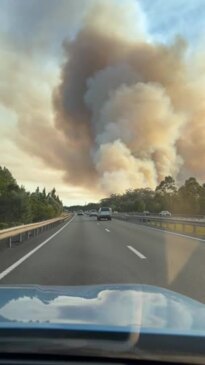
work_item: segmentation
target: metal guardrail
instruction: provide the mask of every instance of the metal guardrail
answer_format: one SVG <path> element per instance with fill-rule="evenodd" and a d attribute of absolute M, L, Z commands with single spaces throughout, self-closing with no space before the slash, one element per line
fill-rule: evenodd
<path fill-rule="evenodd" d="M 203 215 L 197 215 L 193 216 L 189 215 L 176 214 L 172 214 L 171 217 L 161 216 L 157 213 L 150 213 L 149 215 L 141 214 L 143 213 L 133 212 L 129 212 L 119 213 L 119 212 L 116 214 L 123 215 L 127 215 L 140 217 L 138 216 L 145 216 L 153 218 L 168 218 L 178 220 L 195 221 L 201 221 L 205 222 L 205 216 Z"/>
<path fill-rule="evenodd" d="M 113 217 L 119 219 L 139 224 L 143 224 L 149 226 L 150 226 L 164 230 L 181 233 L 182 234 L 194 236 L 202 238 L 205 238 L 205 221 L 199 221 L 192 219 L 193 220 L 183 218 L 163 217 L 136 215 L 126 213 L 122 214 L 114 214 Z"/>
<path fill-rule="evenodd" d="M 40 222 L 24 225 L 19 226 L 6 229 L 0 230 L 0 244 L 4 241 L 5 245 L 11 248 L 13 243 L 21 243 L 24 241 L 29 239 L 29 238 L 38 236 L 41 233 L 45 231 L 55 227 L 60 224 L 71 218 L 72 214 L 68 214 L 60 217 Z"/>

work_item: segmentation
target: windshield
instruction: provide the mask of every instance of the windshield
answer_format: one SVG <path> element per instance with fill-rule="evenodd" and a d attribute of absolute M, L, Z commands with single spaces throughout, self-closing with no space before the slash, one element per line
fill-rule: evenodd
<path fill-rule="evenodd" d="M 24 315 L 26 323 L 49 321 L 48 306 L 52 308 L 51 319 L 76 325 L 97 323 L 116 326 L 119 318 L 119 327 L 137 325 L 144 328 L 146 312 L 152 313 L 158 326 L 153 325 L 153 331 L 160 327 L 163 334 L 170 328 L 176 333 L 200 329 L 204 337 L 205 273 L 205 66 L 204 40 L 205 34 L 205 2 L 201 0 L 190 1 L 178 0 L 94 0 L 1 0 L 0 13 L 0 72 L 0 269 L 0 328 L 5 319 L 22 323 Z M 172 317 L 167 296 L 159 291 L 167 290 L 198 303 L 200 310 L 192 323 L 193 311 L 189 306 L 187 317 L 181 316 L 180 326 Z M 157 290 L 153 305 L 145 308 L 150 294 Z M 124 305 L 130 316 L 121 317 L 119 302 Z M 72 323 L 69 310 L 76 306 L 78 315 Z M 125 293 L 120 291 L 127 285 L 138 285 Z M 92 286 L 103 286 L 90 297 Z M 183 307 L 177 299 L 178 318 Z M 144 297 L 142 285 L 149 286 Z M 73 294 L 70 287 L 80 290 Z M 35 287 L 35 299 L 30 299 Z M 5 286 L 12 290 L 5 291 Z"/>

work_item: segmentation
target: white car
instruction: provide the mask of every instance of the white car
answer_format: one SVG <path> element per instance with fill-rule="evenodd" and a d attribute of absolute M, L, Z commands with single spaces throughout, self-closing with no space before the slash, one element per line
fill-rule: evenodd
<path fill-rule="evenodd" d="M 77 212 L 77 215 L 81 215 L 79 216 L 84 215 L 84 213 L 81 209 L 80 211 Z"/>
<path fill-rule="evenodd" d="M 112 218 L 112 209 L 108 207 L 101 207 L 98 212 L 97 219 L 98 220 L 104 219 L 111 220 Z"/>
<path fill-rule="evenodd" d="M 160 216 L 165 217 L 171 217 L 171 213 L 168 211 L 161 211 L 159 214 Z"/>
<path fill-rule="evenodd" d="M 145 216 L 149 216 L 150 214 L 150 212 L 148 211 L 144 211 L 142 214 Z"/>
<path fill-rule="evenodd" d="M 91 210 L 89 214 L 90 217 L 97 217 L 98 215 L 98 214 L 97 210 Z"/>

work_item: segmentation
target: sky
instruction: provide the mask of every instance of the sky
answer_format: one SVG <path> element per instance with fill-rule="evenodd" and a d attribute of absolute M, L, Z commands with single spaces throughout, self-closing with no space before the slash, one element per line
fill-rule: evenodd
<path fill-rule="evenodd" d="M 205 130 L 204 126 L 205 108 L 204 96 L 205 87 L 204 58 L 205 12 L 204 0 L 126 0 L 1 0 L 0 17 L 0 38 L 1 42 L 0 57 L 0 166 L 7 166 L 19 183 L 32 192 L 37 186 L 51 190 L 54 186 L 65 205 L 82 204 L 97 200 L 112 193 L 121 193 L 129 188 L 154 187 L 167 175 L 173 175 L 178 183 L 190 176 L 196 176 L 200 181 L 204 181 L 205 175 L 201 167 L 205 158 Z"/>

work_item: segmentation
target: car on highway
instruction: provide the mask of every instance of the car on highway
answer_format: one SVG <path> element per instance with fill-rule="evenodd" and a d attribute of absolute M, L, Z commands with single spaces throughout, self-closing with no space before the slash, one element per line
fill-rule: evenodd
<path fill-rule="evenodd" d="M 142 215 L 143 214 L 145 216 L 149 216 L 150 214 L 150 212 L 148 211 L 143 211 Z"/>
<path fill-rule="evenodd" d="M 78 216 L 80 216 L 84 215 L 84 212 L 81 210 L 80 209 L 77 213 Z"/>
<path fill-rule="evenodd" d="M 98 215 L 98 214 L 97 210 L 94 209 L 90 211 L 89 214 L 90 217 L 97 217 Z"/>
<path fill-rule="evenodd" d="M 97 219 L 97 220 L 108 219 L 106 220 L 111 220 L 112 218 L 112 209 L 109 207 L 101 207 L 98 212 Z"/>
<path fill-rule="evenodd" d="M 159 214 L 159 216 L 164 217 L 171 217 L 171 213 L 168 211 L 161 211 Z"/>

